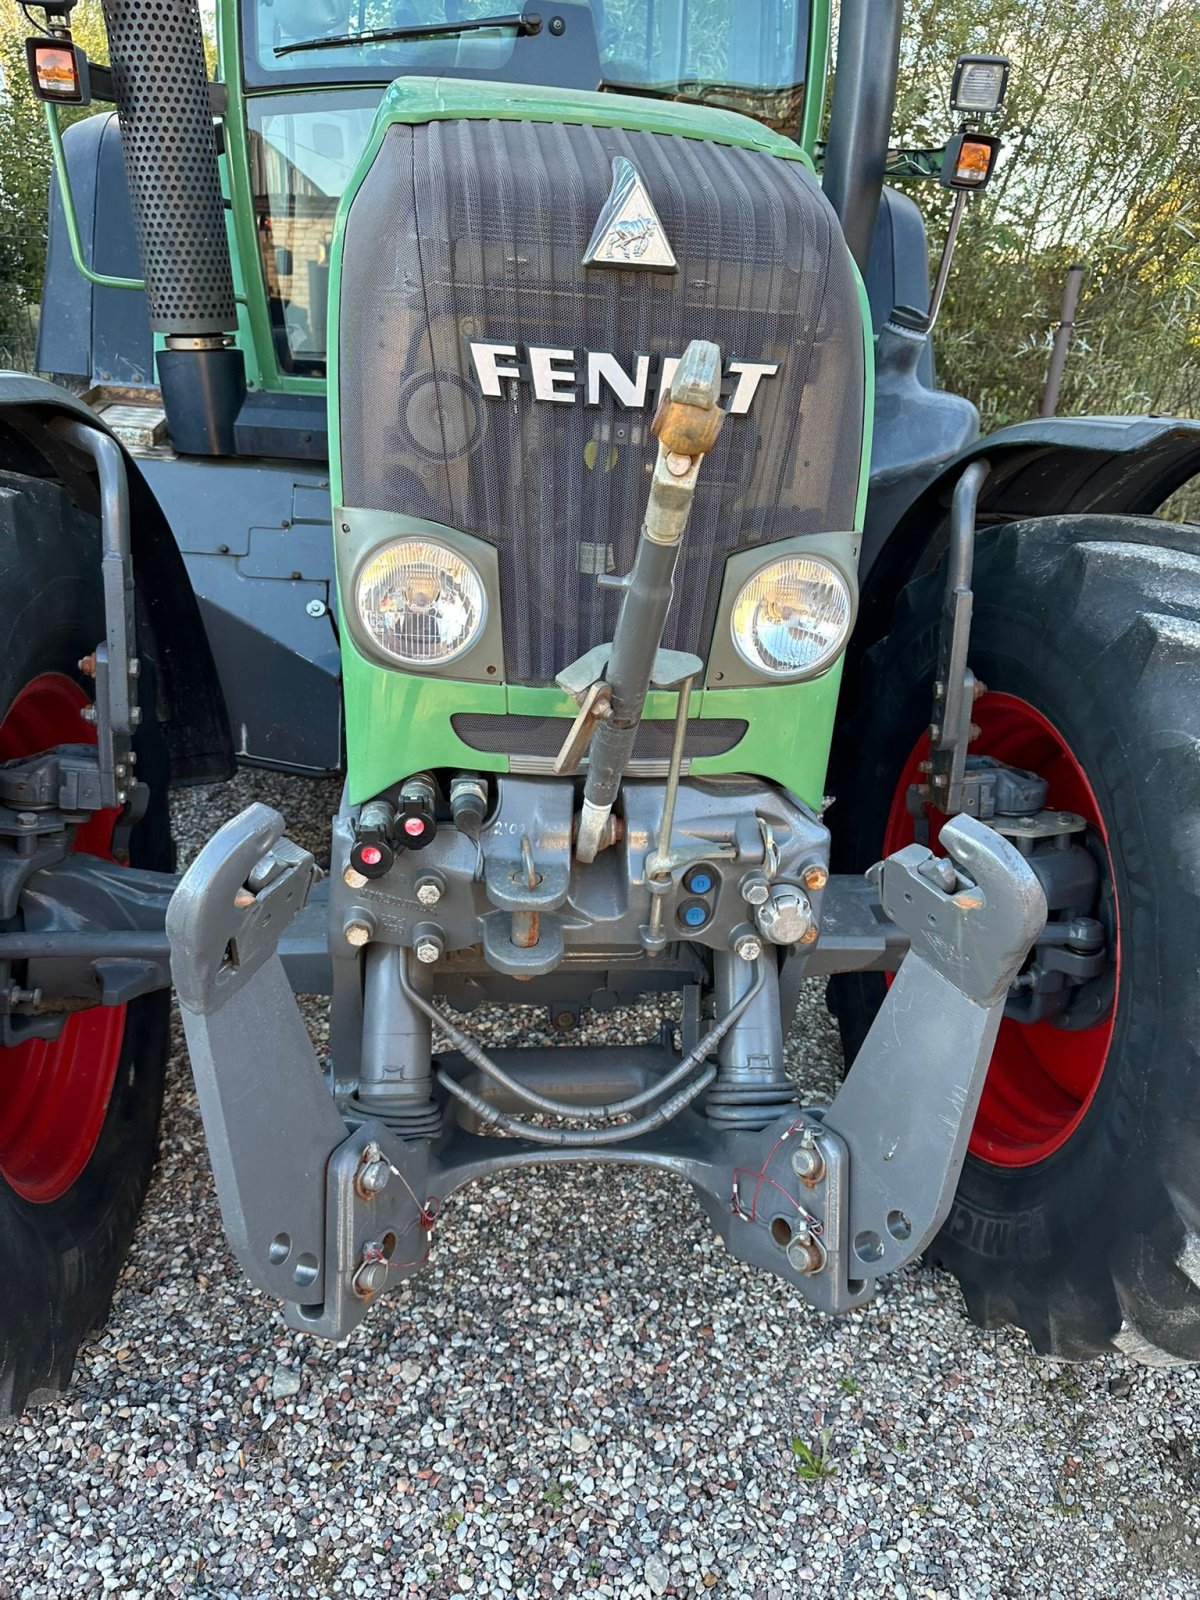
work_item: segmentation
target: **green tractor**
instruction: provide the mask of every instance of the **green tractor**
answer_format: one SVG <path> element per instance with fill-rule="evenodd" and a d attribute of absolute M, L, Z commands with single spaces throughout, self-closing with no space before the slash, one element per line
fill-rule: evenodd
<path fill-rule="evenodd" d="M 944 150 L 889 149 L 901 25 L 899 0 L 842 0 L 836 85 L 822 145 L 830 8 L 821 0 L 560 0 L 503 15 L 474 0 L 219 0 L 217 81 L 208 81 L 197 0 L 104 0 L 111 62 L 90 64 L 69 35 L 70 0 L 41 0 L 47 27 L 28 47 L 57 162 L 38 367 L 61 381 L 0 376 L 0 1261 L 10 1297 L 0 1319 L 0 1398 L 11 1408 L 67 1382 L 81 1337 L 104 1318 L 153 1164 L 173 987 L 182 1015 L 225 1224 L 239 1265 L 299 1329 L 337 1340 L 427 1260 L 446 1196 L 477 1176 L 561 1160 L 664 1169 L 686 1180 L 725 1247 L 831 1314 L 863 1305 L 881 1279 L 927 1248 L 956 1274 L 975 1320 L 1018 1325 L 1046 1355 L 1200 1359 L 1200 534 L 1152 515 L 1200 466 L 1200 428 L 1167 418 L 1043 419 L 980 439 L 973 406 L 938 389 L 929 345 L 963 208 L 991 174 L 1008 63 L 996 55 L 959 59 Z M 222 827 L 176 877 L 167 817 L 168 786 L 226 778 L 237 763 L 345 779 L 325 875 L 263 804 Z M 826 978 L 850 1067 L 828 1107 L 801 1104 L 782 1052 L 804 979 Z M 642 1047 L 569 1047 L 577 1015 L 651 993 L 674 995 L 674 1025 Z M 481 1002 L 547 1006 L 563 1047 L 485 1048 L 470 1017 Z M 951 235 L 932 289 L 922 214 L 889 171 L 955 190 Z M 330 996 L 330 1058 L 313 1050 L 295 995 Z M 114 104 L 59 133 L 57 104 Z"/>

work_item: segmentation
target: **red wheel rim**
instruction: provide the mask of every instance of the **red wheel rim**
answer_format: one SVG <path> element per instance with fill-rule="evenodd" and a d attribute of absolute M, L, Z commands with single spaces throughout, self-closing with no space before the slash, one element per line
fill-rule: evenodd
<path fill-rule="evenodd" d="M 1099 1087 L 1111 1046 L 1116 1020 L 1116 1001 L 1107 1016 L 1085 1030 L 1066 1030 L 1049 1022 L 1023 1023 L 1007 1017 L 1002 1022 L 969 1144 L 971 1155 L 1002 1168 L 1027 1167 L 1046 1159 L 1068 1141 L 1083 1119 Z M 1028 702 L 1006 693 L 988 693 L 975 704 L 973 716 L 981 731 L 970 750 L 1037 773 L 1049 782 L 1047 806 L 1081 814 L 1104 845 L 1115 896 L 1115 878 L 1104 820 L 1087 776 L 1058 730 Z M 892 800 L 884 843 L 885 855 L 914 840 L 914 822 L 906 804 L 910 786 L 921 781 L 919 767 L 931 754 L 927 733 L 916 744 L 902 772 Z M 930 820 L 931 845 L 945 817 L 935 811 Z M 1117 991 L 1120 971 L 1119 916 L 1115 916 Z"/>
<path fill-rule="evenodd" d="M 35 1040 L 0 1050 L 0 1174 L 27 1202 L 46 1203 L 57 1199 L 72 1186 L 91 1157 L 104 1122 L 118 1066 L 125 1027 L 125 1007 L 99 1007 L 70 1015 L 55 1040 Z M 59 674 L 44 674 L 30 681 L 11 703 L 0 725 L 0 761 L 33 754 L 58 744 L 95 742 L 94 730 L 79 717 L 88 700 L 76 683 Z M 77 831 L 74 850 L 110 858 L 116 811 L 98 813 Z"/>

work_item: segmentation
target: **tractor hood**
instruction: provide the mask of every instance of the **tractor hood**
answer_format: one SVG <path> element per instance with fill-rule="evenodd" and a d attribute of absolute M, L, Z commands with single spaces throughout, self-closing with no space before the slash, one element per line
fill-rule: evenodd
<path fill-rule="evenodd" d="M 797 144 L 733 113 L 618 96 L 488 87 L 452 80 L 401 79 L 386 94 L 361 164 L 341 203 L 330 262 L 331 442 L 337 504 L 421 520 L 479 540 L 494 553 L 503 662 L 488 662 L 507 685 L 549 687 L 566 664 L 612 635 L 620 593 L 597 579 L 629 569 L 654 461 L 653 410 L 689 340 L 710 339 L 723 350 L 726 424 L 697 496 L 663 644 L 709 656 L 728 558 L 781 542 L 856 528 L 863 447 L 866 356 L 859 282 L 836 220 Z M 353 582 L 348 548 L 338 558 L 343 597 Z"/>

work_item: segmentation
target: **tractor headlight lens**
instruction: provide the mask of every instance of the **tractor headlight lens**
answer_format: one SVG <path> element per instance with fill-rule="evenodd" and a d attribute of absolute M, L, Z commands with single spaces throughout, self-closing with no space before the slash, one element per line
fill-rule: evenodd
<path fill-rule="evenodd" d="M 463 654 L 480 638 L 486 615 L 486 594 L 478 572 L 468 560 L 450 548 L 425 538 L 404 538 L 389 544 L 375 553 L 360 572 L 354 600 L 361 623 L 381 650 L 400 664 L 414 669 L 447 664 Z"/>
<path fill-rule="evenodd" d="M 847 578 L 832 564 L 818 557 L 788 557 L 767 565 L 747 581 L 736 598 L 731 615 L 731 633 L 736 648 L 748 665 L 771 677 L 812 676 L 825 669 L 839 653 L 849 633 L 853 615 L 853 601 Z"/>

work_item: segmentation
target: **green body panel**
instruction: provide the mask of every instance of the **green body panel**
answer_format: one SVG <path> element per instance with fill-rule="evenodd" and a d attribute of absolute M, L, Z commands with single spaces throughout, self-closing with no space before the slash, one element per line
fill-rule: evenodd
<path fill-rule="evenodd" d="M 815 172 L 811 157 L 795 141 L 740 113 L 687 101 L 672 102 L 633 96 L 522 85 L 501 85 L 454 78 L 409 77 L 397 79 L 384 94 L 369 147 L 377 145 L 376 132 L 392 124 L 475 118 L 566 123 L 619 128 L 693 138 L 749 149 L 803 163 Z"/>
<path fill-rule="evenodd" d="M 329 420 L 333 501 L 341 504 L 337 326 L 346 217 L 390 125 L 462 117 L 564 121 L 621 127 L 708 139 L 812 164 L 797 144 L 738 114 L 713 108 L 604 94 L 564 96 L 560 91 L 487 85 L 451 79 L 398 79 L 385 94 L 364 151 L 341 200 L 333 231 L 329 293 Z M 421 769 L 438 766 L 505 772 L 507 757 L 481 753 L 461 743 L 449 719 L 460 712 L 562 717 L 564 730 L 577 709 L 573 699 L 556 689 L 428 678 L 378 666 L 359 654 L 345 625 L 340 632 L 343 661 L 349 799 L 357 804 Z M 818 810 L 821 803 L 842 667 L 840 658 L 823 677 L 796 684 L 696 691 L 691 702 L 693 718 L 740 718 L 750 723 L 747 734 L 732 752 L 692 763 L 695 775 L 742 772 L 780 783 Z M 865 289 L 856 271 L 862 313 L 865 358 L 864 431 L 855 527 L 861 533 L 870 456 L 873 407 L 873 344 Z M 651 693 L 645 710 L 648 720 L 674 717 L 675 694 Z"/>
<path fill-rule="evenodd" d="M 343 630 L 343 676 L 347 723 L 347 790 L 350 803 L 364 802 L 413 772 L 436 766 L 503 773 L 509 770 L 508 757 L 481 752 L 461 742 L 451 726 L 451 716 L 460 712 L 562 718 L 564 737 L 577 708 L 573 698 L 558 689 L 429 678 L 376 667 L 347 642 Z M 746 719 L 749 731 L 735 749 L 723 755 L 693 760 L 690 771 L 697 776 L 732 772 L 753 774 L 788 787 L 815 810 L 820 808 L 841 672 L 841 658 L 828 672 L 812 682 L 694 693 L 690 717 Z M 652 692 L 647 701 L 646 720 L 673 719 L 676 697 L 672 692 Z"/>

